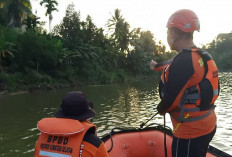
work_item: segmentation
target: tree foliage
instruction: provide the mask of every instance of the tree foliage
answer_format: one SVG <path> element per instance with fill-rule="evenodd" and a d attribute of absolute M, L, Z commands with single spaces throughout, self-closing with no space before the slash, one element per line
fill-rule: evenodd
<path fill-rule="evenodd" d="M 31 29 L 36 30 L 37 27 L 38 29 L 38 26 L 42 23 L 40 22 L 39 21 L 40 18 L 35 15 L 31 14 L 30 14 L 24 22 L 26 24 L 27 28 L 27 29 Z"/>
<path fill-rule="evenodd" d="M 6 16 L 1 20 L 5 21 L 3 23 L 7 24 L 8 26 L 19 27 L 22 25 L 23 21 L 23 20 L 27 18 L 27 16 L 31 14 L 31 5 L 30 0 L 1 0 L 0 3 L 1 12 Z"/>
<path fill-rule="evenodd" d="M 13 48 L 15 48 L 15 44 L 11 42 L 12 40 L 11 36 L 9 35 L 12 33 L 7 31 L 9 30 L 0 26 L 0 72 L 3 72 L 3 66 L 8 66 L 14 57 L 14 56 L 13 52 L 17 51 Z"/>
<path fill-rule="evenodd" d="M 10 74 L 10 76 L 0 74 L 0 77 L 4 77 L 4 80 L 8 80 L 10 85 L 27 84 L 54 84 L 54 82 L 67 82 L 72 84 L 78 81 L 85 82 L 90 84 L 109 83 L 127 80 L 127 78 L 151 74 L 149 67 L 150 60 L 155 58 L 160 59 L 167 59 L 172 56 L 165 52 L 165 47 L 161 42 L 157 43 L 154 35 L 149 31 L 144 31 L 138 27 L 130 31 L 130 25 L 123 17 L 119 9 L 115 10 L 114 14 L 107 22 L 107 29 L 99 28 L 95 25 L 93 20 L 89 14 L 83 22 L 80 12 L 76 11 L 74 4 L 69 4 L 66 10 L 66 13 L 60 24 L 55 27 L 49 35 L 41 29 L 41 24 L 38 17 L 32 14 L 28 15 L 24 21 L 28 28 L 25 32 L 10 28 L 6 28 L 5 21 L 10 20 L 0 15 L 0 24 L 4 26 L 1 28 L 0 53 L 1 53 L 0 68 L 4 70 L 4 74 Z M 42 0 L 41 4 L 52 2 L 56 2 L 49 0 Z M 52 14 L 53 8 L 51 12 L 47 10 L 47 14 Z M 1 7 L 0 12 L 3 11 Z"/>
<path fill-rule="evenodd" d="M 56 0 L 41 0 L 40 5 L 42 6 L 44 3 L 46 8 L 47 9 L 45 15 L 47 16 L 48 14 L 49 18 L 49 32 L 51 32 L 51 22 L 53 18 L 52 13 L 52 12 L 57 11 L 59 10 L 55 7 L 59 4 L 58 3 Z"/>
<path fill-rule="evenodd" d="M 107 25 L 108 29 L 113 32 L 111 36 L 112 38 L 115 42 L 116 46 L 117 46 L 121 49 L 120 50 L 124 52 L 128 50 L 129 40 L 130 33 L 129 32 L 130 25 L 126 22 L 124 18 L 122 17 L 121 12 L 119 9 L 116 9 L 114 13 L 114 15 L 112 15 L 111 19 L 108 20 Z"/>
<path fill-rule="evenodd" d="M 203 48 L 204 48 L 210 52 L 214 59 L 220 70 L 231 70 L 232 64 L 231 60 L 230 60 L 232 57 L 232 33 L 229 33 L 225 34 L 219 34 L 212 42 L 207 45 L 203 46 Z"/>
<path fill-rule="evenodd" d="M 81 26 L 80 13 L 76 12 L 74 6 L 75 8 L 74 4 L 71 4 L 67 7 L 65 16 L 63 19 L 61 23 L 57 28 L 57 34 L 61 36 L 64 40 L 66 46 L 67 44 L 67 48 L 72 49 L 70 50 L 75 50 L 77 46 L 80 46 L 83 42 L 81 37 L 82 35 Z"/>

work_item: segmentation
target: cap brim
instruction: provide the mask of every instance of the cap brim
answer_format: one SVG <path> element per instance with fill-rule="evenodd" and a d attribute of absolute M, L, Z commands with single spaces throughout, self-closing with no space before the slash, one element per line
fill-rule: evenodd
<path fill-rule="evenodd" d="M 79 120 L 85 120 L 90 118 L 94 116 L 95 116 L 96 112 L 95 114 L 95 111 L 90 108 L 89 109 L 85 114 L 78 116 L 68 116 L 63 113 L 62 109 L 60 109 L 57 113 L 56 112 L 54 116 L 57 118 L 69 118 Z"/>

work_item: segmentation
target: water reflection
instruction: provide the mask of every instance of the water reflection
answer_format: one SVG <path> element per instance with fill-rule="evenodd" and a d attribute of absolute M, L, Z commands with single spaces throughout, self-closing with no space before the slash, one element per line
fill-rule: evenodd
<path fill-rule="evenodd" d="M 140 123 L 141 123 L 157 111 L 155 111 L 156 106 L 154 102 L 158 100 L 157 94 L 154 93 L 157 92 L 157 87 L 154 82 L 149 82 L 146 87 L 146 83 L 145 82 L 143 86 L 141 86 L 141 81 L 140 83 L 136 83 L 131 85 L 120 86 L 121 89 L 120 92 L 116 98 L 107 100 L 104 104 L 100 104 L 103 108 L 103 110 L 100 110 L 97 108 L 94 109 L 99 113 L 94 119 L 95 124 L 97 124 L 98 128 L 98 132 L 100 136 L 105 135 L 103 134 L 109 133 L 109 131 L 115 127 L 129 128 L 132 127 L 139 127 Z M 155 86 L 151 86 L 152 83 Z M 149 88 L 151 90 L 146 90 Z M 98 106 L 98 104 L 94 105 Z M 110 94 L 109 92 L 108 95 Z"/>
<path fill-rule="evenodd" d="M 217 101 L 216 102 L 216 106 L 217 106 L 215 110 L 216 110 L 218 123 L 217 124 L 218 129 L 217 130 L 216 134 L 211 143 L 216 147 L 221 148 L 230 154 L 232 154 L 232 129 L 232 111 L 231 107 L 232 101 L 232 83 L 231 85 L 232 79 L 232 73 L 225 72 L 220 75 L 221 88 L 221 92 L 219 97 Z"/>
<path fill-rule="evenodd" d="M 0 156 L 17 156 L 28 157 L 33 156 L 35 143 L 38 137 L 39 133 L 36 127 L 37 121 L 45 117 L 51 117 L 59 108 L 62 96 L 69 91 L 77 90 L 81 90 L 87 94 L 89 99 L 94 102 L 94 109 L 98 114 L 93 118 L 93 122 L 98 126 L 98 135 L 102 136 L 110 132 L 112 128 L 119 127 L 126 128 L 135 127 L 139 127 L 140 124 L 156 113 L 156 106 L 160 100 L 158 93 L 158 83 L 159 77 L 151 80 L 144 80 L 136 83 L 100 86 L 90 86 L 72 89 L 65 89 L 57 91 L 45 92 L 39 92 L 28 94 L 9 96 L 0 96 L 0 108 L 1 106 L 0 114 L 1 118 L 0 125 Z M 220 96 L 216 102 L 216 110 L 218 121 L 218 128 L 215 136 L 210 144 L 232 155 L 232 137 L 232 111 L 231 107 L 232 101 L 232 73 L 220 73 L 221 88 L 221 92 Z M 163 120 L 161 116 L 157 116 L 150 122 L 163 123 Z M 171 127 L 171 123 L 170 119 L 167 115 L 167 125 Z"/>
<path fill-rule="evenodd" d="M 157 93 L 158 91 L 157 87 L 154 83 L 152 87 L 152 82 L 149 81 L 150 87 L 145 85 L 144 87 L 138 86 L 135 84 L 131 86 L 124 87 L 124 88 L 116 99 L 110 100 L 104 104 L 104 110 L 100 114 L 105 116 L 101 117 L 96 117 L 95 122 L 99 127 L 99 135 L 102 136 L 110 131 L 113 127 L 139 127 L 140 124 L 145 121 L 150 117 L 156 112 L 156 105 L 160 100 L 160 99 Z M 232 83 L 231 85 L 232 77 L 232 73 L 221 73 L 220 76 L 221 88 L 221 92 L 219 97 L 215 104 L 217 105 L 216 109 L 218 123 L 217 126 L 217 131 L 215 137 L 210 144 L 232 155 L 231 145 L 232 147 L 232 137 L 231 139 L 232 131 L 232 110 L 230 105 L 232 104 Z M 150 122 L 163 123 L 163 118 L 159 116 Z M 170 117 L 166 115 L 167 119 L 167 125 L 172 128 Z M 102 119 L 102 121 L 98 121 L 98 119 Z M 112 104 L 114 104 L 112 108 Z"/>

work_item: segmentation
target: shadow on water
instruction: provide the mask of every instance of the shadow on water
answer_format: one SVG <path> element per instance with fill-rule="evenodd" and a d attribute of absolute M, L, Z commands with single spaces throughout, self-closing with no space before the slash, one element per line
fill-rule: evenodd
<path fill-rule="evenodd" d="M 74 89 L 65 89 L 54 91 L 40 91 L 32 93 L 18 95 L 0 96 L 0 108 L 1 106 L 0 114 L 1 118 L 0 125 L 0 156 L 18 156 L 20 157 L 33 156 L 35 143 L 38 137 L 39 133 L 36 127 L 37 121 L 45 117 L 51 117 L 58 110 L 63 95 L 70 91 L 81 90 L 86 93 L 89 99 L 94 102 L 94 109 L 98 114 L 93 118 L 93 122 L 98 126 L 98 135 L 102 136 L 110 132 L 111 129 L 115 127 L 120 127 L 124 128 L 137 127 L 153 115 L 156 111 L 156 106 L 160 100 L 158 93 L 158 82 L 159 78 L 156 79 L 146 80 L 142 80 L 138 82 L 126 84 L 118 84 L 98 86 L 90 86 Z M 220 77 L 221 83 L 221 94 L 216 103 L 216 110 L 218 121 L 218 127 L 217 132 L 210 144 L 232 155 L 231 146 L 232 148 L 232 110 L 230 105 L 232 104 L 232 83 L 231 85 L 232 77 L 232 73 L 221 73 Z M 151 122 L 163 123 L 162 117 L 158 116 Z M 167 125 L 171 127 L 171 123 L 169 118 L 167 115 Z"/>

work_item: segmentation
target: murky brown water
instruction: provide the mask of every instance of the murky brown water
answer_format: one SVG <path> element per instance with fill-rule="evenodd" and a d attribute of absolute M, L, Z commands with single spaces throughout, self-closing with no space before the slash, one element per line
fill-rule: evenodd
<path fill-rule="evenodd" d="M 158 79 L 147 80 L 143 80 L 135 83 L 98 86 L 90 86 L 74 89 L 65 89 L 54 91 L 43 91 L 34 93 L 22 94 L 18 95 L 0 96 L 0 156 L 13 157 L 29 157 L 33 156 L 34 146 L 38 136 L 39 132 L 36 128 L 37 121 L 43 118 L 52 116 L 58 110 L 62 97 L 66 92 L 76 90 L 82 90 L 87 94 L 89 99 L 95 103 L 94 109 L 98 114 L 94 117 L 93 121 L 98 127 L 98 135 L 102 136 L 110 131 L 113 127 L 138 127 L 144 121 L 152 116 L 156 111 L 156 105 L 159 101 L 158 90 Z M 231 108 L 232 100 L 232 73 L 220 73 L 221 80 L 221 94 L 219 98 L 216 102 L 216 109 L 218 120 L 218 128 L 211 145 L 212 145 L 232 155 L 232 106 Z M 152 122 L 163 123 L 162 117 L 157 116 Z M 167 125 L 171 126 L 169 117 L 167 115 Z"/>

